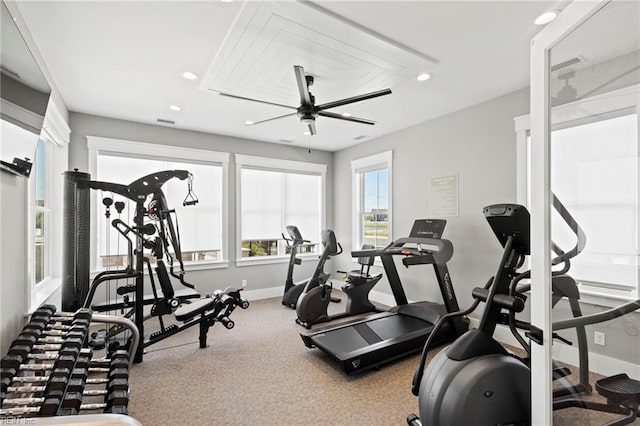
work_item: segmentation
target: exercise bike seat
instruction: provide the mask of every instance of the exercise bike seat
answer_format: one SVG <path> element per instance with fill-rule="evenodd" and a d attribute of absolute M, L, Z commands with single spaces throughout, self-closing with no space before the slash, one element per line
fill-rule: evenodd
<path fill-rule="evenodd" d="M 216 300 L 212 298 L 205 298 L 191 303 L 183 306 L 179 308 L 174 312 L 175 318 L 179 321 L 187 321 L 198 315 L 202 314 L 212 309 L 216 305 Z"/>
<path fill-rule="evenodd" d="M 362 256 L 357 258 L 357 261 L 361 266 L 359 270 L 352 270 L 348 272 L 346 277 L 347 283 L 345 287 L 350 284 L 356 286 L 367 282 L 373 279 L 378 279 L 382 277 L 381 273 L 374 276 L 369 275 L 369 271 L 375 260 L 375 256 Z M 370 250 L 376 248 L 371 245 L 363 245 L 361 250 Z"/>

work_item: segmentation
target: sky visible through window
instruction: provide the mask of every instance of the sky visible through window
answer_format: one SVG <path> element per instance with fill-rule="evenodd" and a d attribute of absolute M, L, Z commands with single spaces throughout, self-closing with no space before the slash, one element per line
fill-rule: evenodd
<path fill-rule="evenodd" d="M 367 172 L 364 173 L 364 212 L 370 212 L 374 209 L 388 209 L 389 205 L 388 200 L 388 169 L 384 168 Z"/>

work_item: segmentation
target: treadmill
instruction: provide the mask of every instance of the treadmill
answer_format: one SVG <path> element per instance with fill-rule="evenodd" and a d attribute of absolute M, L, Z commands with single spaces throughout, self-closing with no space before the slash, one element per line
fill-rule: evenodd
<path fill-rule="evenodd" d="M 453 256 L 453 247 L 451 241 L 440 238 L 447 221 L 439 219 L 421 219 L 415 221 L 409 237 L 400 239 L 381 249 L 351 251 L 352 257 L 380 256 L 397 305 L 387 311 L 301 333 L 301 338 L 307 347 L 321 349 L 340 364 L 345 373 L 351 373 L 377 367 L 384 364 L 421 350 L 439 318 L 447 313 L 460 311 L 446 263 Z M 429 264 L 433 265 L 444 304 L 435 303 L 427 301 L 409 303 L 400 280 L 393 256 L 403 256 L 402 261 L 405 267 Z M 438 344 L 452 341 L 467 330 L 469 321 L 458 316 L 443 325 L 433 343 Z"/>

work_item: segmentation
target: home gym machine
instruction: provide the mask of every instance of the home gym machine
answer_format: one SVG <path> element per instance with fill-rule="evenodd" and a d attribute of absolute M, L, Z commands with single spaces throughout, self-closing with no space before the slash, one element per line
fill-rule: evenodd
<path fill-rule="evenodd" d="M 129 369 L 138 345 L 139 335 L 134 323 L 124 318 L 92 314 L 91 310 L 81 309 L 74 312 L 56 312 L 55 306 L 43 305 L 34 312 L 18 336 L 11 344 L 7 354 L 1 359 L 0 424 L 26 424 L 37 423 L 33 417 L 64 416 L 92 414 L 98 419 L 105 417 L 100 413 L 127 415 L 129 399 Z M 89 330 L 93 324 L 102 322 L 117 323 L 133 335 L 129 351 L 117 350 L 106 352 L 103 358 L 87 346 Z"/>
<path fill-rule="evenodd" d="M 250 304 L 240 296 L 240 291 L 234 287 L 215 291 L 211 297 L 201 298 L 192 284 L 186 282 L 177 222 L 174 223 L 175 211 L 168 208 L 162 187 L 170 179 L 188 180 L 188 192 L 183 205 L 193 205 L 198 202 L 191 189 L 192 177 L 188 171 L 178 170 L 156 172 L 126 185 L 106 182 L 90 181 L 90 175 L 76 171 L 65 173 L 65 199 L 66 239 L 65 244 L 67 264 L 63 268 L 63 309 L 80 305 L 100 312 L 118 310 L 133 318 L 142 341 L 135 355 L 135 362 L 142 361 L 143 349 L 194 325 L 200 325 L 200 348 L 206 347 L 207 330 L 218 321 L 230 330 L 235 325 L 229 316 L 238 305 L 245 310 Z M 90 214 L 88 193 L 90 189 L 110 192 L 135 203 L 135 213 L 132 227 L 119 219 L 114 219 L 111 224 L 121 236 L 127 240 L 129 264 L 123 269 L 105 271 L 97 276 L 89 287 L 89 228 Z M 120 279 L 134 280 L 132 284 L 117 287 L 116 294 L 123 296 L 123 302 L 100 304 L 93 301 L 98 285 Z M 145 320 L 152 317 L 158 317 L 162 329 L 145 338 L 144 329 Z M 162 297 L 157 291 L 150 259 L 143 254 L 146 248 L 156 259 L 155 275 L 158 279 L 162 292 Z M 144 268 L 146 264 L 153 297 L 144 297 Z M 169 274 L 190 290 L 174 292 Z M 181 325 L 173 324 L 165 326 L 162 317 L 171 313 Z M 107 330 L 104 334 L 109 337 L 119 334 L 120 330 L 117 326 Z M 107 209 L 107 219 L 113 199 L 102 200 Z M 151 314 L 145 316 L 144 307 L 151 304 Z M 120 212 L 124 206 L 117 201 L 114 206 Z M 169 263 L 169 273 L 164 263 L 163 257 Z M 174 269 L 174 258 L 180 267 Z"/>
<path fill-rule="evenodd" d="M 397 305 L 387 311 L 344 322 L 336 325 L 330 325 L 302 333 L 301 337 L 306 346 L 310 348 L 317 347 L 336 360 L 346 373 L 374 368 L 420 350 L 439 318 L 449 312 L 455 312 L 459 310 L 457 301 L 446 263 L 453 256 L 453 246 L 451 242 L 441 237 L 446 221 L 424 219 L 415 221 L 409 237 L 396 240 L 383 249 L 351 251 L 353 257 L 380 256 Z M 429 264 L 433 265 L 439 288 L 444 304 L 426 301 L 409 303 L 403 288 L 394 260 L 394 256 L 402 256 L 402 262 L 405 267 Z M 449 342 L 466 331 L 468 325 L 466 319 L 456 318 L 446 322 L 443 333 L 438 335 L 438 342 Z"/>
<path fill-rule="evenodd" d="M 303 259 L 296 257 L 299 247 L 305 244 L 309 244 L 310 240 L 304 240 L 297 226 L 290 225 L 286 227 L 289 238 L 282 234 L 282 236 L 286 243 L 290 251 L 290 256 L 282 303 L 283 305 L 296 310 L 296 305 L 299 297 L 310 279 L 306 279 L 295 283 L 293 280 L 293 273 L 295 265 L 300 265 Z M 329 278 L 329 274 L 322 273 L 318 278 L 321 282 L 326 283 Z M 336 303 L 340 302 L 339 298 L 332 297 L 329 301 Z"/>
<path fill-rule="evenodd" d="M 315 272 L 304 288 L 298 299 L 296 308 L 297 316 L 296 322 L 309 329 L 312 325 L 337 319 L 378 310 L 369 300 L 369 293 L 375 284 L 382 278 L 382 273 L 374 276 L 369 275 L 369 269 L 375 260 L 375 256 L 366 256 L 357 258 L 362 269 L 349 272 L 347 276 L 347 283 L 342 287 L 342 291 L 347 295 L 346 309 L 344 312 L 332 315 L 328 315 L 328 307 L 333 287 L 329 280 L 322 282 L 318 278 L 326 261 L 332 256 L 342 253 L 342 248 L 336 240 L 335 234 L 331 229 L 322 230 L 322 254 Z M 366 246 L 362 249 L 373 249 L 373 246 Z"/>
<path fill-rule="evenodd" d="M 510 353 L 492 337 L 498 323 L 508 323 L 515 336 L 519 327 L 529 330 L 524 334 L 534 341 L 541 344 L 540 331 L 526 324 L 515 322 L 515 314 L 523 311 L 525 304 L 524 295 L 517 289 L 519 281 L 529 277 L 529 271 L 519 274 L 515 271 L 523 265 L 526 256 L 530 254 L 530 229 L 529 214 L 525 207 L 513 204 L 500 204 L 485 207 L 484 212 L 488 222 L 504 249 L 497 271 L 484 288 L 473 289 L 474 303 L 466 310 L 448 314 L 437 323 L 432 334 L 425 344 L 421 359 L 413 379 L 412 392 L 419 397 L 420 418 L 413 414 L 407 417 L 408 425 L 465 424 L 472 418 L 474 424 L 483 425 L 510 424 L 528 424 L 530 420 L 531 400 L 530 388 L 531 374 L 528 360 Z M 608 404 L 591 403 L 577 397 L 574 389 L 554 392 L 554 408 L 579 407 L 620 414 L 621 418 L 609 424 L 627 424 L 635 420 L 640 399 L 640 382 L 623 375 L 596 381 L 596 390 L 608 399 Z M 425 364 L 432 339 L 446 319 L 467 315 L 474 311 L 481 301 L 486 304 L 478 329 L 470 330 L 436 355 L 425 370 Z M 552 338 L 559 338 L 557 330 L 578 329 L 579 351 L 586 351 L 580 340 L 581 331 L 587 325 L 615 318 L 640 308 L 640 299 L 602 313 L 578 317 L 554 323 Z M 567 221 L 578 237 L 578 243 L 574 249 L 564 254 L 555 244 L 553 250 L 560 255 L 552 261 L 552 265 L 564 264 L 562 271 L 553 271 L 552 276 L 562 278 L 560 287 L 566 286 L 570 258 L 578 254 L 584 245 L 584 237 L 574 221 Z M 559 208 L 564 209 L 554 196 L 554 205 L 566 221 L 567 217 Z M 576 392 L 586 392 L 591 388 L 586 389 L 579 385 Z"/>

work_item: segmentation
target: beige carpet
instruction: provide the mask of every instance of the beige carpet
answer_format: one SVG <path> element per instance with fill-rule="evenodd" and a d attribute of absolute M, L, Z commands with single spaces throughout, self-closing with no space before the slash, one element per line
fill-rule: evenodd
<path fill-rule="evenodd" d="M 130 415 L 146 425 L 403 425 L 408 414 L 417 411 L 417 399 L 410 392 L 412 376 L 419 358 L 419 353 L 381 368 L 354 376 L 347 376 L 319 350 L 306 348 L 298 335 L 304 329 L 295 323 L 295 311 L 281 306 L 279 298 L 253 301 L 248 310 L 237 309 L 232 316 L 236 326 L 230 331 L 216 324 L 209 332 L 207 349 L 198 348 L 198 327 L 194 327 L 147 349 L 143 362 L 132 366 Z M 600 424 L 595 418 L 588 418 L 586 410 L 570 409 L 555 418 L 559 424 L 570 425 Z M 152 332 L 152 323 L 147 321 L 147 330 Z M 331 307 L 340 310 L 344 303 Z"/>

